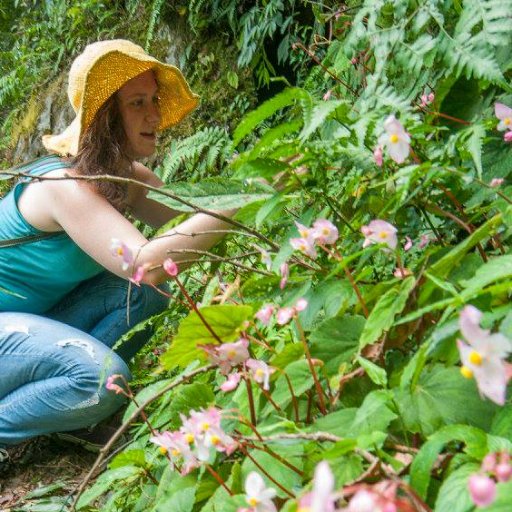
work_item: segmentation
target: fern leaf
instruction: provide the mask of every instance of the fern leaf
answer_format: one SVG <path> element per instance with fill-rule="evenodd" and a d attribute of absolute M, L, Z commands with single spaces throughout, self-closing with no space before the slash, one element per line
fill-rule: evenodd
<path fill-rule="evenodd" d="M 327 118 L 331 114 L 340 106 L 347 103 L 345 101 L 339 100 L 337 101 L 323 101 L 317 104 L 311 109 L 304 109 L 304 126 L 299 136 L 303 143 Z"/>
<path fill-rule="evenodd" d="M 261 122 L 270 117 L 279 110 L 288 106 L 295 104 L 296 101 L 303 99 L 310 99 L 309 94 L 302 89 L 293 87 L 286 89 L 269 100 L 265 102 L 259 107 L 245 116 L 235 130 L 233 136 L 233 140 L 234 146 L 237 146 L 241 140 L 258 126 Z"/>
<path fill-rule="evenodd" d="M 466 144 L 466 148 L 470 153 L 476 168 L 479 179 L 483 178 L 482 177 L 482 142 L 486 132 L 484 127 L 480 124 L 473 124 L 468 130 L 470 134 Z"/>

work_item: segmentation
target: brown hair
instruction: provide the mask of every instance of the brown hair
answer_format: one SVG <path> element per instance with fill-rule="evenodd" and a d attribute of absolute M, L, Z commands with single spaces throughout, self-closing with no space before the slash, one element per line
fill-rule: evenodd
<path fill-rule="evenodd" d="M 124 129 L 116 95 L 115 93 L 99 109 L 94 118 L 81 137 L 79 151 L 72 161 L 73 166 L 81 175 L 90 176 L 105 174 L 122 177 L 131 177 L 132 171 L 132 164 L 126 148 L 127 137 Z M 98 181 L 94 183 L 98 192 L 104 197 L 120 212 L 124 212 L 126 205 L 127 185 L 106 181 Z"/>

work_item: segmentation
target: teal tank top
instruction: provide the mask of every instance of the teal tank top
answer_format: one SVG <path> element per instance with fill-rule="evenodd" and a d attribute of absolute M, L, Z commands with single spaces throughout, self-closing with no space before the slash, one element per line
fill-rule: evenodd
<path fill-rule="evenodd" d="M 0 248 L 0 312 L 15 312 L 44 313 L 53 307 L 62 298 L 82 281 L 92 277 L 105 269 L 76 245 L 74 241 L 63 231 L 56 236 L 11 247 Z M 0 202 L 0 240 L 7 240 L 40 233 L 42 232 L 29 224 L 21 214 L 18 208 L 18 200 L 29 178 L 20 180 Z M 20 168 L 20 171 L 35 176 L 41 176 L 53 170 L 71 167 L 54 154 L 36 160 Z"/>

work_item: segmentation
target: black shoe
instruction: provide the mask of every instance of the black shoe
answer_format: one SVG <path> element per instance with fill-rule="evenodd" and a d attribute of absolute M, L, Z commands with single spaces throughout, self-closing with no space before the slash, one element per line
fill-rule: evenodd
<path fill-rule="evenodd" d="M 97 453 L 105 446 L 115 433 L 117 429 L 109 425 L 99 425 L 95 426 L 67 432 L 61 432 L 53 434 L 52 437 L 58 440 L 80 446 L 86 450 L 95 453 Z M 116 447 L 117 446 L 126 439 L 122 437 L 115 442 Z"/>

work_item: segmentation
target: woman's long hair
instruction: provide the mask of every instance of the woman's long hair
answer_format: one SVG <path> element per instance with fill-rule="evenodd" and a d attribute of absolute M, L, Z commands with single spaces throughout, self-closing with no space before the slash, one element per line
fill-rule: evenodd
<path fill-rule="evenodd" d="M 127 137 L 124 129 L 116 95 L 115 93 L 99 109 L 90 125 L 86 129 L 81 137 L 79 151 L 72 161 L 73 167 L 83 176 L 93 176 L 107 174 L 120 177 L 131 177 L 132 171 L 132 162 L 127 152 L 126 145 Z M 98 181 L 93 183 L 98 192 L 108 200 L 118 211 L 123 212 L 126 208 L 127 185 L 106 181 Z"/>

